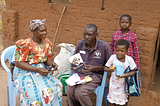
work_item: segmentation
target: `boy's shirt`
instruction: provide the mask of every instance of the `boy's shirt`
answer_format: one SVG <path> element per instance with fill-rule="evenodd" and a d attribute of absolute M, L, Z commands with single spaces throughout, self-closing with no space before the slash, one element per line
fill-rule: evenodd
<path fill-rule="evenodd" d="M 139 52 L 139 48 L 137 35 L 129 29 L 129 30 L 124 36 L 123 34 L 121 30 L 121 29 L 113 33 L 111 42 L 110 47 L 111 45 L 111 53 L 114 54 L 115 54 L 115 45 L 117 40 L 119 39 L 123 39 L 127 40 L 130 44 L 129 46 L 127 55 L 131 56 L 133 58 L 137 65 L 138 71 L 139 69 L 140 59 Z"/>

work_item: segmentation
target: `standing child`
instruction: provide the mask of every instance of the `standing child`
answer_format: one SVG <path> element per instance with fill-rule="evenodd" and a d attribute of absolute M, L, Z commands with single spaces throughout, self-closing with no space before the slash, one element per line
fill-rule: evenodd
<path fill-rule="evenodd" d="M 136 34 L 129 29 L 129 27 L 130 27 L 132 23 L 132 19 L 130 15 L 126 14 L 125 14 L 120 17 L 119 26 L 120 24 L 121 29 L 113 33 L 111 42 L 110 47 L 111 45 L 111 53 L 114 54 L 115 54 L 115 44 L 118 39 L 125 39 L 129 42 L 129 46 L 127 55 L 131 56 L 134 60 L 137 66 L 138 71 L 140 67 L 139 68 L 140 61 L 139 50 L 138 39 Z"/>
<path fill-rule="evenodd" d="M 127 55 L 132 57 L 134 60 L 137 66 L 138 71 L 140 69 L 140 65 L 139 67 L 140 63 L 139 48 L 137 35 L 129 29 L 132 23 L 132 19 L 130 15 L 126 14 L 125 14 L 121 16 L 119 22 L 119 26 L 120 24 L 121 29 L 113 33 L 110 45 L 111 49 L 111 54 L 115 54 L 115 45 L 117 40 L 120 39 L 125 39 L 129 42 L 129 46 L 128 50 Z M 105 89 L 104 93 L 105 92 L 104 96 L 106 97 L 107 96 L 107 92 L 108 92 L 106 88 Z M 105 101 L 105 103 L 106 105 L 104 106 L 107 106 L 107 101 Z"/>
<path fill-rule="evenodd" d="M 126 104 L 128 101 L 128 95 L 125 91 L 125 77 L 133 76 L 135 74 L 135 70 L 137 66 L 132 57 L 131 57 L 125 54 L 128 52 L 129 44 L 129 42 L 127 40 L 123 39 L 119 39 L 116 43 L 115 48 L 115 54 L 111 55 L 111 56 L 107 62 L 106 65 L 107 67 L 111 67 L 113 64 L 114 68 L 116 65 L 124 65 L 124 70 L 129 66 L 131 70 L 129 73 L 126 73 L 120 76 L 117 76 L 115 72 L 116 71 L 112 72 L 110 79 L 109 88 L 109 92 L 107 96 L 108 103 L 109 101 L 111 104 L 110 106 L 126 105 Z M 111 69 L 109 68 L 105 68 L 105 71 L 109 71 Z"/>

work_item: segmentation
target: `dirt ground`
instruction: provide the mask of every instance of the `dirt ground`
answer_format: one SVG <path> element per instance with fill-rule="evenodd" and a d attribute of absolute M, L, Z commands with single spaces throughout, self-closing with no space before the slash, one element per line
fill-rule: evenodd
<path fill-rule="evenodd" d="M 131 97 L 130 101 L 129 102 L 129 106 L 160 106 L 160 59 L 159 62 L 159 66 L 157 68 L 155 76 L 155 80 L 154 87 L 153 91 L 147 90 L 149 91 L 143 91 L 140 97 Z M 0 98 L 0 106 L 7 106 L 7 82 L 8 84 L 7 79 L 7 74 L 5 70 L 3 69 L 1 65 L 0 66 L 0 72 L 1 70 L 0 79 L 0 95 L 1 93 Z M 3 50 L 2 41 L 2 34 L 0 34 L 0 55 Z M 62 103 L 63 101 L 62 105 L 64 106 L 67 106 L 67 102 L 66 101 L 67 97 L 65 96 L 63 96 L 63 100 Z M 16 106 L 20 106 L 19 99 L 20 99 L 18 95 L 17 100 Z M 96 102 L 94 101 L 93 101 L 94 103 Z M 94 98 L 93 100 L 95 100 Z"/>
<path fill-rule="evenodd" d="M 159 55 L 158 62 L 155 74 L 154 83 L 153 91 L 154 90 L 160 97 L 160 52 Z"/>

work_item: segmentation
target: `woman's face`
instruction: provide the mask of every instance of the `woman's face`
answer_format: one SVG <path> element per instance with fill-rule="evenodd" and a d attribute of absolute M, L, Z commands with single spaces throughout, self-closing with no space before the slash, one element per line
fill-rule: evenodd
<path fill-rule="evenodd" d="M 45 25 L 40 25 L 42 26 L 37 27 L 37 29 L 33 31 L 34 35 L 39 39 L 45 39 L 47 34 L 47 29 Z"/>

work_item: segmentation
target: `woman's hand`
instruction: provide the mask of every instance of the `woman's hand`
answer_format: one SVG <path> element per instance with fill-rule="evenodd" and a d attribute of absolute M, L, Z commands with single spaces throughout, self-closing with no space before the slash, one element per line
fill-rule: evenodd
<path fill-rule="evenodd" d="M 50 66 L 52 66 L 52 71 L 53 71 L 57 70 L 58 66 L 56 63 L 49 59 L 47 59 L 47 62 L 46 60 L 45 65 Z"/>
<path fill-rule="evenodd" d="M 58 69 L 58 65 L 57 64 L 53 62 L 52 64 L 55 66 L 53 70 L 54 71 Z"/>
<path fill-rule="evenodd" d="M 43 68 L 38 68 L 37 66 L 37 72 L 43 76 L 47 76 L 49 74 L 47 73 L 51 73 L 49 71 Z"/>

